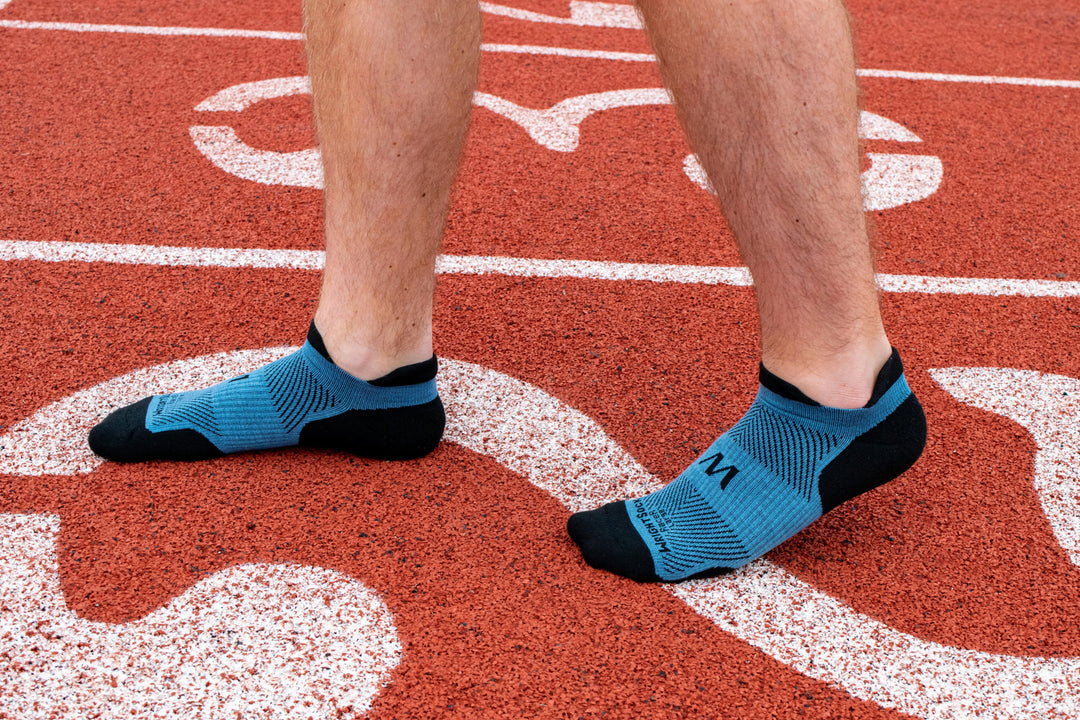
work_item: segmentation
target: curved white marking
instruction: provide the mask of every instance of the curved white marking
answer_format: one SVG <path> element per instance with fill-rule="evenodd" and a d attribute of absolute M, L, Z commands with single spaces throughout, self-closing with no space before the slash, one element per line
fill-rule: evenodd
<path fill-rule="evenodd" d="M 578 148 L 580 137 L 580 124 L 592 114 L 613 108 L 671 104 L 671 97 L 663 88 L 640 88 L 602 92 L 572 97 L 543 110 L 523 107 L 501 97 L 481 92 L 474 93 L 474 105 L 490 110 L 520 125 L 536 143 L 548 149 L 561 152 L 572 152 Z M 321 156 L 317 148 L 288 152 L 260 150 L 245 144 L 230 126 L 190 126 L 189 131 L 198 150 L 220 169 L 243 179 L 264 184 L 320 189 L 324 187 Z M 942 180 L 943 166 L 937 157 L 870 153 L 871 167 L 863 173 L 864 208 L 869 211 L 883 210 L 923 199 L 936 192 Z M 222 90 L 196 106 L 198 111 L 241 111 L 260 101 L 311 92 L 310 79 L 305 76 L 293 76 L 238 84 Z M 860 115 L 859 133 L 862 138 L 920 143 L 919 137 L 898 123 L 864 110 Z M 684 160 L 684 170 L 690 179 L 707 191 L 716 194 L 696 156 L 692 155 Z"/>
<path fill-rule="evenodd" d="M 322 189 L 323 185 L 321 154 L 317 148 L 288 152 L 269 151 L 254 148 L 242 141 L 231 126 L 191 126 L 189 132 L 197 149 L 215 165 L 224 171 L 246 180 L 266 184 Z M 243 83 L 226 88 L 198 104 L 194 109 L 205 112 L 240 112 L 260 101 L 311 93 L 310 77 L 305 76 L 291 76 Z"/>
<path fill-rule="evenodd" d="M 276 348 L 230 352 L 177 361 L 142 369 L 114 378 L 53 403 L 14 425 L 0 437 L 0 473 L 33 476 L 49 474 L 66 475 L 91 472 L 104 461 L 91 451 L 85 439 L 90 428 L 112 411 L 149 395 L 167 393 L 208 386 L 233 376 L 245 373 L 286 355 L 296 348 L 280 347 Z"/>
<path fill-rule="evenodd" d="M 1080 565 L 1080 379 L 1026 370 L 999 368 L 946 368 L 931 371 L 931 375 L 941 387 L 962 402 L 1006 417 L 1021 425 L 1032 434 L 1038 449 L 1034 462 L 1034 484 L 1052 531 L 1074 565 Z"/>
<path fill-rule="evenodd" d="M 958 717 L 1042 720 L 1051 717 L 1076 717 L 1080 710 L 1080 658 L 1013 657 L 949 647 L 910 636 L 862 614 L 762 559 L 730 577 L 667 586 L 674 594 L 718 626 L 808 676 L 837 685 L 853 695 L 899 711 L 934 720 L 951 720 Z M 493 458 L 549 492 L 573 510 L 593 506 L 659 487 L 660 482 L 631 460 L 612 462 L 622 452 L 593 421 L 568 408 L 553 412 L 562 403 L 525 383 L 477 366 L 448 360 L 441 367 L 443 396 L 451 419 L 448 438 Z M 545 463 L 553 451 L 573 462 L 566 468 Z M 578 474 L 589 472 L 584 482 Z"/>
<path fill-rule="evenodd" d="M 440 358 L 439 390 L 447 410 L 446 439 L 495 460 L 553 496 L 574 513 L 629 496 L 639 496 L 658 488 L 660 483 L 617 444 L 589 417 L 527 383 L 478 365 Z"/>
<path fill-rule="evenodd" d="M 810 586 L 764 559 L 726 577 L 666 587 L 717 626 L 808 676 L 835 685 L 857 697 L 902 712 L 934 720 L 970 717 L 1016 720 L 1080 717 L 1080 658 L 1017 657 L 955 648 L 908 635 L 853 610 L 850 606 Z M 551 494 L 573 511 L 649 491 L 661 484 L 613 441 L 596 422 L 533 386 L 489 369 L 460 361 L 442 360 L 439 387 L 448 411 L 447 439 L 492 458 Z M 89 412 L 87 401 L 96 394 L 95 400 L 107 406 L 106 395 L 130 384 L 134 373 L 83 392 L 78 411 L 58 411 L 70 398 L 45 409 L 58 421 L 36 439 L 45 448 L 34 453 L 33 442 L 22 445 L 16 454 L 32 454 L 13 461 L 16 467 L 32 468 L 59 439 L 81 431 L 104 412 Z M 184 361 L 185 374 L 202 362 L 204 375 L 218 377 L 232 373 L 237 363 L 248 366 L 280 356 L 286 349 L 274 348 Z M 138 372 L 173 377 L 180 362 Z M 94 466 L 86 456 L 68 459 L 72 467 Z"/>
<path fill-rule="evenodd" d="M 221 169 L 240 178 L 263 184 L 321 189 L 323 185 L 321 154 L 317 148 L 288 152 L 267 151 L 254 148 L 242 141 L 231 126 L 191 126 L 189 131 L 197 149 L 215 165 Z"/>
<path fill-rule="evenodd" d="M 522 126 L 533 140 L 545 148 L 563 152 L 572 152 L 577 148 L 579 141 L 579 126 L 584 119 L 597 112 L 622 107 L 670 104 L 671 100 L 666 90 L 659 88 L 643 88 L 601 92 L 568 98 L 545 110 L 525 108 L 497 96 L 477 92 L 474 97 L 474 105 L 491 110 Z"/>
<path fill-rule="evenodd" d="M 595 93 L 568 98 L 545 110 L 524 108 L 502 98 L 484 93 L 476 93 L 474 104 L 491 110 L 521 125 L 537 143 L 549 149 L 567 152 L 575 150 L 578 144 L 579 125 L 587 117 L 596 112 L 622 107 L 671 104 L 671 97 L 664 88 L 640 88 Z M 899 123 L 867 111 L 861 111 L 859 120 L 858 131 L 860 138 L 910 142 L 922 142 L 919 137 Z"/>
<path fill-rule="evenodd" d="M 867 153 L 872 165 L 861 175 L 864 197 L 864 209 L 868 211 L 884 210 L 919 201 L 931 196 L 938 190 L 943 178 L 943 164 L 937 156 Z"/>
<path fill-rule="evenodd" d="M 858 134 L 860 138 L 868 140 L 885 140 L 901 142 L 921 142 L 920 138 L 901 124 L 884 117 L 868 111 L 861 111 L 858 126 Z"/>
<path fill-rule="evenodd" d="M 578 0 L 571 0 L 569 5 L 570 17 L 566 18 L 480 1 L 480 7 L 483 12 L 531 22 L 596 27 L 639 29 L 644 27 L 634 7 L 630 5 Z"/>
<path fill-rule="evenodd" d="M 569 98 L 545 110 L 525 108 L 502 98 L 482 92 L 475 92 L 474 104 L 492 111 L 522 126 L 536 143 L 551 150 L 571 152 L 579 145 L 579 124 L 591 114 L 612 108 L 671 103 L 664 89 L 631 89 L 604 92 Z M 259 183 L 321 189 L 323 185 L 321 155 L 318 148 L 287 152 L 261 150 L 244 143 L 230 126 L 190 126 L 189 131 L 198 150 L 220 169 L 244 179 Z M 226 88 L 197 105 L 196 111 L 241 111 L 260 101 L 312 92 L 308 77 L 298 76 L 244 83 Z"/>
<path fill-rule="evenodd" d="M 766 561 L 757 561 L 728 578 L 689 582 L 669 588 L 678 597 L 721 628 L 807 676 L 838 686 L 852 695 L 890 709 L 930 720 L 977 718 L 984 720 L 1045 720 L 1049 718 L 1076 718 L 1080 712 L 1080 658 L 1017 657 L 967 650 L 927 641 L 901 632 L 873 618 L 859 614 L 843 602 L 825 594 Z"/>
<path fill-rule="evenodd" d="M 700 161 L 699 157 L 695 154 L 691 154 L 684 157 L 683 167 L 685 175 L 699 187 L 715 197 L 717 192 Z"/>
<path fill-rule="evenodd" d="M 239 112 L 262 100 L 312 93 L 309 76 L 291 76 L 244 83 L 228 87 L 203 101 L 195 107 L 195 111 Z"/>
<path fill-rule="evenodd" d="M 244 717 L 277 718 L 358 716 L 365 713 L 403 654 L 390 612 L 374 592 L 338 572 L 311 567 L 255 564 L 232 567 L 212 575 L 140 620 L 119 625 L 82 619 L 66 607 L 60 586 L 55 544 L 60 522 L 54 516 L 0 514 L 0 649 L 4 671 L 0 675 L 0 716 L 21 718 Z"/>

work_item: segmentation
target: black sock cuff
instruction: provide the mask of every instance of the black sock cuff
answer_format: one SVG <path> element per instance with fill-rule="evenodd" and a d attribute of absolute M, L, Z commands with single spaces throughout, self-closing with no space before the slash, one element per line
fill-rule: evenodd
<path fill-rule="evenodd" d="M 368 382 L 369 384 L 381 387 L 392 387 L 416 384 L 428 382 L 435 378 L 437 371 L 437 360 L 434 355 L 429 360 L 401 367 L 382 377 Z M 330 362 L 334 363 L 326 348 L 320 333 L 312 319 L 307 336 L 307 342 L 321 355 Z"/>
<path fill-rule="evenodd" d="M 865 407 L 873 406 L 903 374 L 903 366 L 898 352 L 894 347 L 889 358 L 878 373 L 871 397 Z M 763 364 L 759 363 L 759 382 L 769 390 L 785 398 L 818 407 L 820 404 L 807 396 L 796 386 L 771 373 Z"/>
<path fill-rule="evenodd" d="M 799 402 L 813 406 L 821 405 L 803 393 L 799 388 L 767 370 L 763 364 L 759 362 L 759 380 L 760 384 L 769 390 L 787 399 Z"/>
<path fill-rule="evenodd" d="M 433 380 L 437 373 L 437 359 L 434 355 L 428 360 L 401 367 L 382 377 L 368 382 L 370 384 L 382 387 L 400 386 L 424 383 Z"/>
<path fill-rule="evenodd" d="M 316 327 L 313 319 L 310 324 L 306 339 L 308 343 L 328 361 L 333 363 L 333 360 L 330 356 L 320 333 Z"/>
<path fill-rule="evenodd" d="M 871 397 L 866 406 L 869 407 L 875 405 L 878 400 L 891 388 L 893 384 L 903 376 L 903 366 L 898 352 L 894 346 L 889 358 L 879 372 L 872 393 Z"/>

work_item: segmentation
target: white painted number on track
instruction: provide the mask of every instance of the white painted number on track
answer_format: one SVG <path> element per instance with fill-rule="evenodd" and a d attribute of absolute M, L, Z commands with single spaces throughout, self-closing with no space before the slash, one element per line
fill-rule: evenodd
<path fill-rule="evenodd" d="M 376 594 L 356 581 L 334 571 L 304 566 L 253 564 L 225 569 L 198 583 L 164 607 L 133 623 L 116 624 L 84 620 L 66 607 L 61 591 L 55 545 L 60 522 L 52 515 L 0 514 L 0 652 L 5 670 L 0 676 L 0 716 L 28 720 L 38 718 L 216 718 L 249 717 L 274 718 L 363 716 L 403 655 L 389 611 Z"/>
<path fill-rule="evenodd" d="M 905 634 L 810 586 L 764 559 L 727 577 L 667 586 L 670 591 L 719 627 L 807 676 L 832 684 L 863 700 L 929 720 L 974 717 L 1001 720 L 1034 720 L 1080 717 L 1080 658 L 1015 657 L 951 647 Z M 498 372 L 465 362 L 445 360 L 440 369 L 440 390 L 448 411 L 447 440 L 492 458 L 558 499 L 572 512 L 652 490 L 661 484 L 585 415 L 532 386 Z M 1035 485 L 1058 538 L 1075 563 L 1080 539 L 1075 519 L 1080 513 L 1080 435 L 1073 429 L 1080 380 L 1025 371 L 953 368 L 931 372 L 940 385 L 962 400 L 1011 417 L 1032 431 L 1038 445 Z M 100 463 L 83 442 L 87 429 L 110 409 L 145 393 L 199 386 L 281 357 L 289 348 L 274 348 L 208 356 L 145 369 L 114 379 L 54 403 L 0 435 L 4 472 L 28 475 L 88 473 Z M 10 518 L 0 530 L 6 561 L 25 582 L 5 583 L 12 596 L 3 601 L 7 608 L 35 607 L 52 571 L 33 571 L 48 559 L 55 528 L 51 520 Z M 0 688 L 0 696 L 51 703 L 51 678 L 78 664 L 94 677 L 109 677 L 117 662 L 105 654 L 79 655 L 75 646 L 60 643 L 49 658 L 54 674 L 37 681 L 33 666 L 27 673 L 9 673 L 2 682 L 29 684 Z M 170 655 L 143 652 L 124 678 L 134 686 L 156 676 Z M 208 651 L 185 669 L 195 679 L 219 672 L 214 654 Z M 204 591 L 200 585 L 174 602 L 179 614 L 193 602 L 213 603 L 218 590 Z M 70 614 L 57 599 L 42 605 L 43 619 L 59 628 Z M 392 667 L 397 658 L 396 639 L 381 656 L 381 667 Z M 270 594 L 260 606 L 273 607 L 294 601 L 280 594 Z M 116 633 L 152 626 L 151 617 L 119 628 Z M 0 616 L 0 622 L 20 624 L 25 616 L 9 611 Z M 22 636 L 0 634 L 0 655 L 12 636 L 21 653 Z M 298 661 L 291 669 L 301 677 L 318 669 Z M 246 692 L 213 702 L 238 703 L 251 696 Z M 99 708 L 97 696 L 85 694 L 86 707 Z M 85 714 L 85 706 L 68 705 L 73 717 Z M 238 594 L 230 597 L 225 608 L 247 601 Z M 218 614 L 225 626 L 233 617 L 227 608 Z M 317 583 L 338 583 L 336 576 L 319 576 Z M 352 588 L 344 580 L 334 588 Z M 301 615 L 293 623 L 311 623 Z M 376 637 L 361 631 L 370 644 Z"/>
<path fill-rule="evenodd" d="M 323 187 L 321 156 L 317 148 L 291 152 L 278 152 L 255 149 L 243 142 L 232 127 L 223 125 L 205 126 L 200 125 L 189 128 L 190 135 L 200 152 L 221 169 L 240 178 L 264 184 L 316 188 Z M 241 111 L 258 101 L 310 93 L 311 87 L 308 77 L 298 76 L 251 82 L 229 87 L 195 106 L 197 111 L 218 112 Z"/>
<path fill-rule="evenodd" d="M 963 402 L 1013 420 L 1031 433 L 1039 450 L 1034 461 L 1034 483 L 1051 530 L 1074 564 L 1080 565 L 1080 410 L 1080 381 L 1074 378 L 1025 370 L 994 368 L 949 368 L 930 371 L 931 375 L 940 386 Z"/>
<path fill-rule="evenodd" d="M 482 92 L 474 93 L 474 104 L 498 114 L 521 126 L 537 144 L 554 151 L 573 152 L 579 145 L 581 123 L 594 113 L 615 108 L 671 104 L 670 96 L 662 87 L 608 91 L 569 98 L 547 109 L 540 110 L 523 107 L 500 97 Z M 276 152 L 253 148 L 242 141 L 229 125 L 198 125 L 188 129 L 198 150 L 218 167 L 238 177 L 263 184 L 315 188 L 324 186 L 319 149 L 290 152 Z M 939 157 L 924 155 L 867 153 L 872 165 L 862 175 L 865 209 L 869 211 L 889 209 L 924 199 L 935 193 L 942 181 L 943 167 Z M 236 85 L 223 90 L 196 106 L 195 110 L 210 112 L 241 111 L 259 101 L 312 92 L 307 77 L 285 77 Z M 922 140 L 899 124 L 870 112 L 863 112 L 860 119 L 860 137 L 916 143 Z M 689 155 L 684 162 L 684 170 L 689 178 L 704 189 L 713 192 L 705 173 L 695 155 Z"/>

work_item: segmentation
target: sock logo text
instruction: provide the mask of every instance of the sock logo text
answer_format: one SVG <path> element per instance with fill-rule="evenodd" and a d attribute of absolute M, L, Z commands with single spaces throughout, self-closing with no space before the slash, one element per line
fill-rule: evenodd
<path fill-rule="evenodd" d="M 636 517 L 642 524 L 657 546 L 657 550 L 662 553 L 670 552 L 670 549 L 662 535 L 661 529 L 657 528 L 643 503 L 636 501 L 637 512 Z"/>

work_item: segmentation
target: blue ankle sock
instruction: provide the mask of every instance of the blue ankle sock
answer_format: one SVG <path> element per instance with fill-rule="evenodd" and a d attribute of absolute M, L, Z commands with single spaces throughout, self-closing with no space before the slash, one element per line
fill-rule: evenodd
<path fill-rule="evenodd" d="M 878 378 L 873 397 L 867 407 L 849 410 L 819 406 L 795 388 L 762 368 L 762 382 L 757 397 L 745 416 L 721 437 L 671 484 L 647 496 L 572 515 L 567 528 L 590 565 L 641 581 L 671 581 L 722 574 L 760 557 L 842 502 L 898 476 L 914 463 L 925 445 L 926 426 L 921 407 L 907 385 L 898 355 L 895 351 Z"/>
<path fill-rule="evenodd" d="M 436 359 L 403 368 L 372 382 L 360 380 L 337 367 L 331 360 L 313 323 L 307 341 L 299 351 L 254 371 L 204 389 L 146 398 L 111 414 L 90 432 L 90 448 L 103 457 L 127 463 L 155 459 L 198 460 L 243 451 L 296 446 L 329 447 L 372 458 L 401 459 L 422 456 L 434 448 L 442 434 L 445 419 L 435 384 Z"/>

